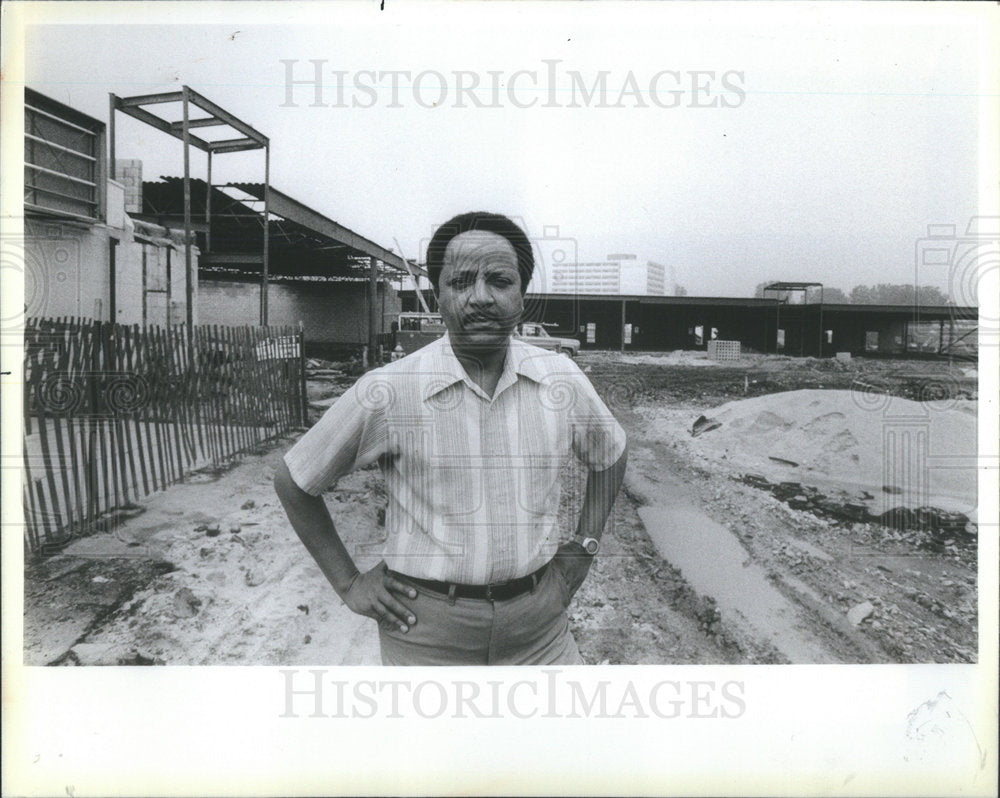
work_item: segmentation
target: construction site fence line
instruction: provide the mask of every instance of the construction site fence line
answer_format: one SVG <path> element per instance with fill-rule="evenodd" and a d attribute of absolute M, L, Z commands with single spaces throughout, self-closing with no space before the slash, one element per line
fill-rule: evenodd
<path fill-rule="evenodd" d="M 116 514 L 134 509 L 135 501 L 178 482 L 199 469 L 224 467 L 239 457 L 305 424 L 306 412 L 303 332 L 296 327 L 199 325 L 190 332 L 184 325 L 165 327 L 114 324 L 82 318 L 31 318 L 26 321 L 23 396 L 23 494 L 26 552 L 35 555 L 57 550 L 72 539 L 109 526 Z"/>

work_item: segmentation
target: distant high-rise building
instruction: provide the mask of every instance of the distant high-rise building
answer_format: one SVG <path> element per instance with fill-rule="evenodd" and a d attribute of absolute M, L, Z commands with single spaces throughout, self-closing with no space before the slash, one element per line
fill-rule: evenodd
<path fill-rule="evenodd" d="M 647 288 L 646 293 L 652 295 L 667 295 L 666 272 L 666 267 L 661 264 L 650 261 L 647 264 Z M 676 294 L 675 286 L 671 280 L 671 295 Z"/>
<path fill-rule="evenodd" d="M 546 273 L 537 272 L 527 290 L 531 293 L 589 294 L 620 295 L 675 295 L 676 289 L 673 279 L 668 282 L 666 266 L 652 261 L 640 262 L 634 254 L 610 254 L 606 261 L 594 262 L 552 263 L 542 268 Z"/>

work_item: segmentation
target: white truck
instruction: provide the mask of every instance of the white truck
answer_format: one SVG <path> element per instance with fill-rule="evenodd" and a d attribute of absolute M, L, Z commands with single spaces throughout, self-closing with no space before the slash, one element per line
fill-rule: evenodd
<path fill-rule="evenodd" d="M 541 323 L 533 322 L 523 322 L 515 328 L 514 338 L 536 346 L 575 358 L 579 352 L 580 342 L 575 339 L 550 336 Z"/>

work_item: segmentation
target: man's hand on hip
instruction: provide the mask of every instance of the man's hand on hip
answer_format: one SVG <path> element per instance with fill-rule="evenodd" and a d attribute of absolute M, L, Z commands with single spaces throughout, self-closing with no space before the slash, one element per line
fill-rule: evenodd
<path fill-rule="evenodd" d="M 585 551 L 580 543 L 571 541 L 561 545 L 557 550 L 551 565 L 558 568 L 568 587 L 570 598 L 575 594 L 585 579 L 594 558 Z"/>
<path fill-rule="evenodd" d="M 387 573 L 387 564 L 383 561 L 369 571 L 357 574 L 342 597 L 345 603 L 353 612 L 398 626 L 402 632 L 406 632 L 416 621 L 415 615 L 395 597 L 416 598 L 416 591 L 411 587 L 397 580 Z"/>

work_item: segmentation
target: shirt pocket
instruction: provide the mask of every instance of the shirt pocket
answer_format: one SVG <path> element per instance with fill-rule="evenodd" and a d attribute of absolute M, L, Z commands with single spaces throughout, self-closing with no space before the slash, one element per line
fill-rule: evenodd
<path fill-rule="evenodd" d="M 568 426 L 560 414 L 543 410 L 542 412 L 526 413 L 520 420 L 517 437 L 518 451 L 514 461 L 517 465 L 517 503 L 520 510 L 535 515 L 558 512 L 559 483 L 569 450 L 569 437 Z"/>
<path fill-rule="evenodd" d="M 448 524 L 472 523 L 479 516 L 483 502 L 483 466 L 479 458 L 455 456 L 439 456 L 433 468 L 433 489 L 434 503 L 439 516 Z"/>

